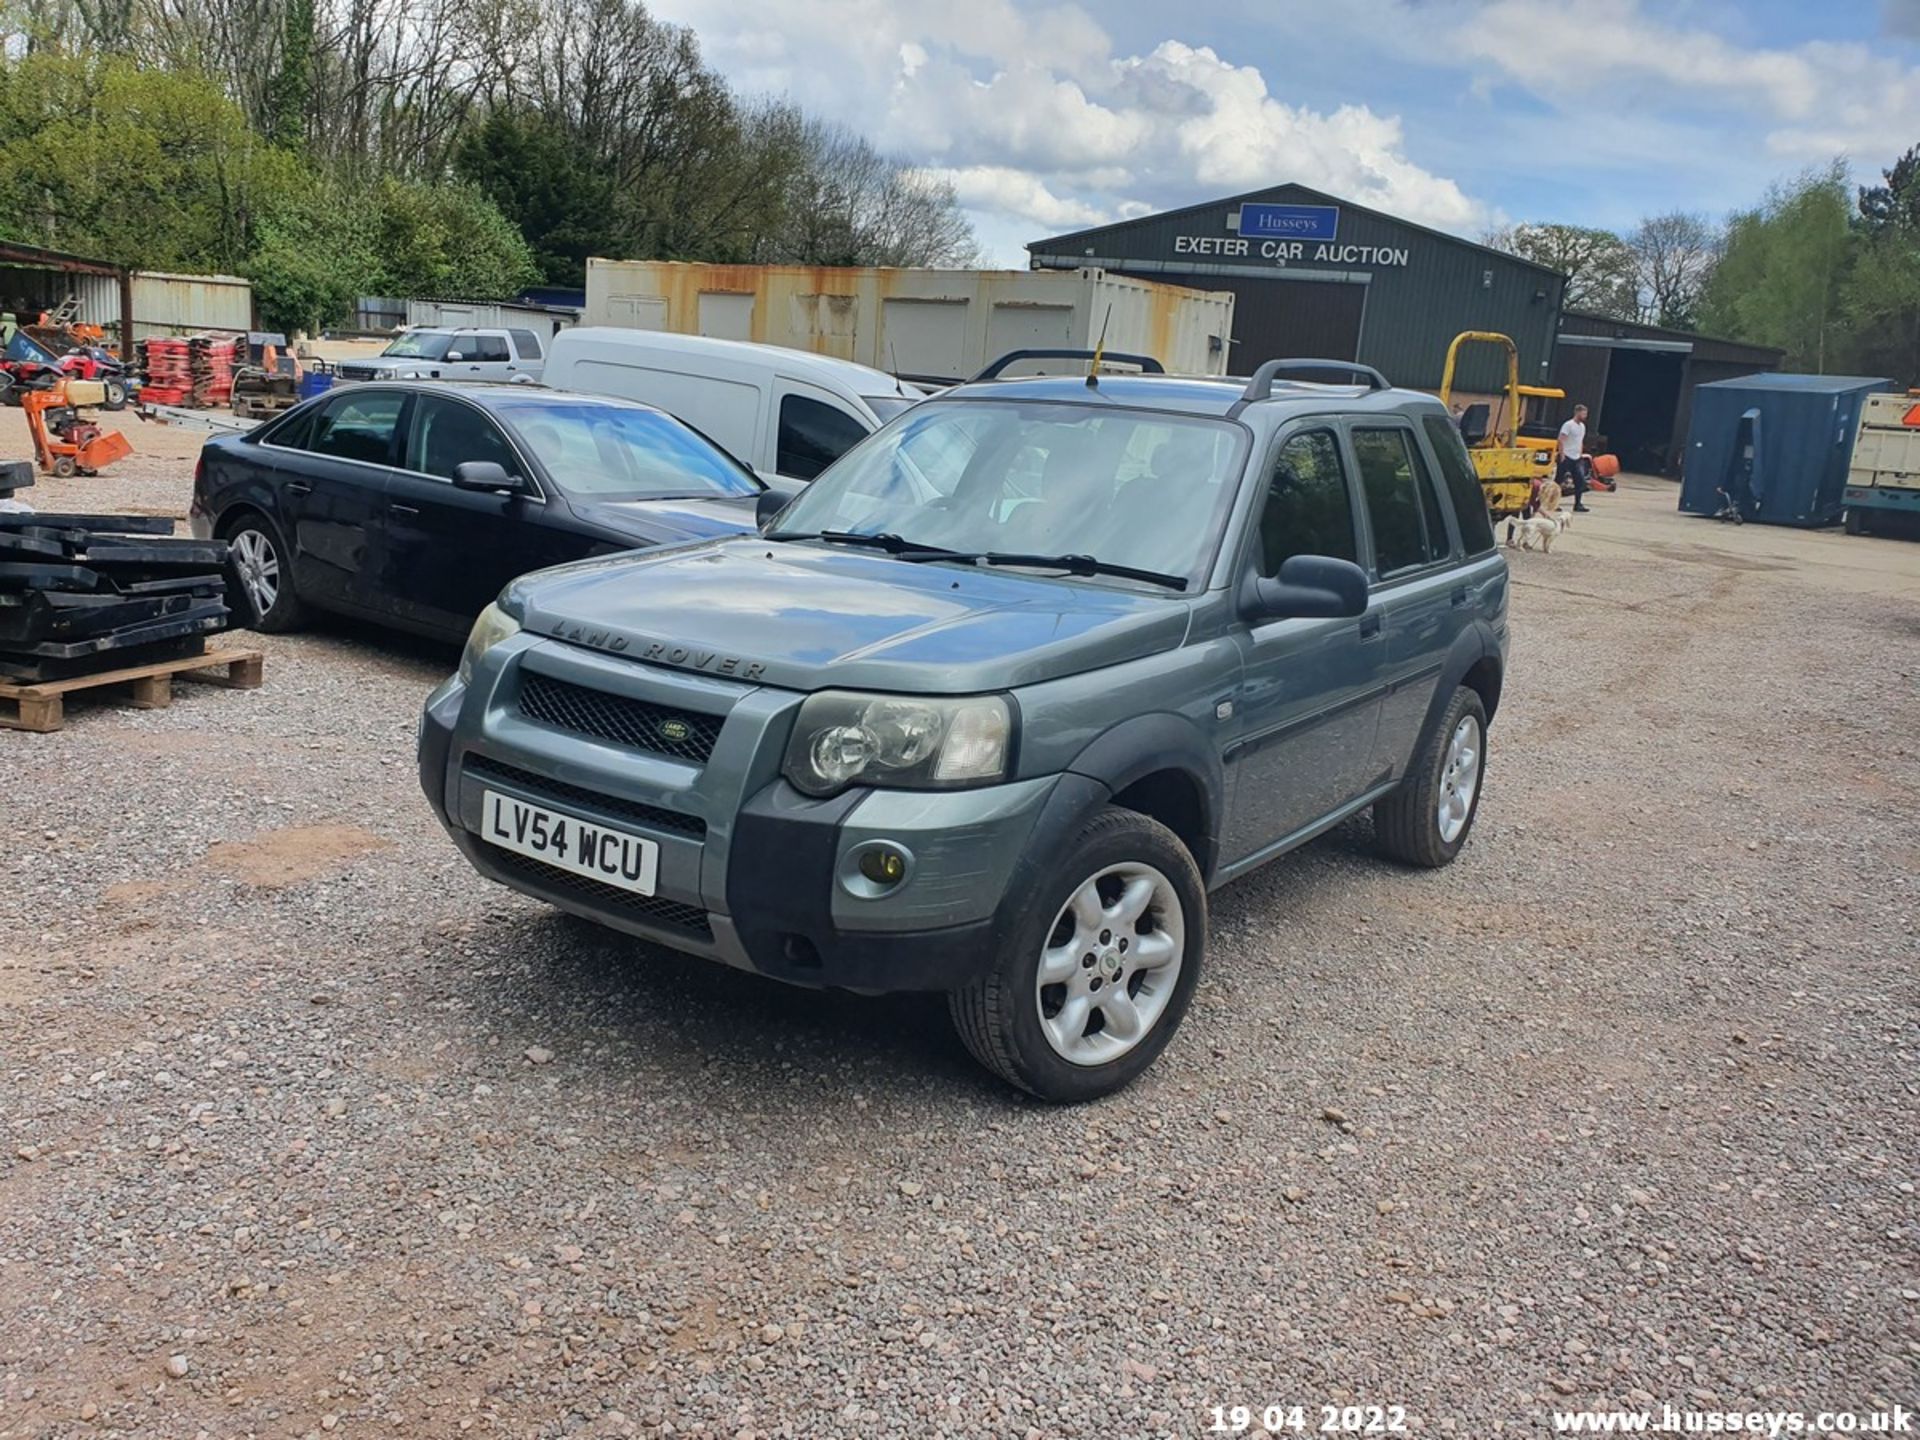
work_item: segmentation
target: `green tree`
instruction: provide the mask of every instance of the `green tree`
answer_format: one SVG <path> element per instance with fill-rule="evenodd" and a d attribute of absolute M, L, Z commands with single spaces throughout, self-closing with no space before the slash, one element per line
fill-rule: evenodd
<path fill-rule="evenodd" d="M 390 176 L 382 179 L 360 200 L 372 218 L 373 249 L 378 258 L 377 293 L 410 297 L 483 300 L 508 298 L 539 278 L 539 267 L 525 238 L 478 187 L 463 181 L 429 182 L 401 180 Z"/>
<path fill-rule="evenodd" d="M 1859 216 L 1853 259 L 1844 287 L 1843 314 L 1851 329 L 1853 367 L 1866 374 L 1883 373 L 1906 385 L 1920 379 L 1920 147 L 1912 147 L 1883 172 L 1883 183 L 1858 191 Z"/>
<path fill-rule="evenodd" d="M 1564 301 L 1564 308 L 1629 320 L 1638 318 L 1639 310 L 1635 255 L 1617 234 L 1603 229 L 1553 223 L 1524 223 L 1491 232 L 1484 238 L 1488 245 L 1564 273 L 1568 278 Z"/>
<path fill-rule="evenodd" d="M 0 69 L 0 230 L 25 241 L 122 260 L 145 268 L 240 269 L 251 241 L 251 217 L 302 185 L 306 175 L 296 160 L 266 143 L 215 85 L 196 76 L 144 69 L 120 57 L 96 60 L 39 52 Z"/>
<path fill-rule="evenodd" d="M 1725 253 L 1701 299 L 1701 322 L 1709 332 L 1785 349 L 1788 368 L 1825 373 L 1845 367 L 1848 336 L 1843 304 L 1854 240 L 1849 230 L 1852 193 L 1844 160 L 1813 170 L 1771 188 L 1757 209 L 1735 214 L 1729 221 Z"/>
<path fill-rule="evenodd" d="M 305 142 L 307 116 L 312 97 L 315 19 L 314 0 L 287 0 L 279 63 L 269 93 L 272 117 L 271 138 L 282 147 L 298 150 Z"/>
<path fill-rule="evenodd" d="M 586 259 L 593 254 L 617 253 L 621 247 L 613 229 L 614 189 L 610 174 L 591 163 L 587 152 L 562 122 L 539 111 L 496 109 L 467 134 L 456 153 L 456 171 L 485 194 L 506 218 L 517 227 L 531 248 L 542 279 L 553 285 L 583 286 Z"/>

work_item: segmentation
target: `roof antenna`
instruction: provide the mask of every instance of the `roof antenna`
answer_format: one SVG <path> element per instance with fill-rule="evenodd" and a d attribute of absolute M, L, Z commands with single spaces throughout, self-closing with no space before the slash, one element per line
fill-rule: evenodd
<path fill-rule="evenodd" d="M 897 357 L 897 352 L 890 335 L 888 339 L 889 365 L 892 370 L 896 385 L 896 393 L 905 398 L 905 390 L 898 372 Z"/>
<path fill-rule="evenodd" d="M 1097 374 L 1102 361 L 1107 330 L 1111 317 L 1111 303 L 1109 303 L 1104 317 L 1099 339 L 1090 362 L 1086 380 L 1087 388 L 1097 389 Z"/>

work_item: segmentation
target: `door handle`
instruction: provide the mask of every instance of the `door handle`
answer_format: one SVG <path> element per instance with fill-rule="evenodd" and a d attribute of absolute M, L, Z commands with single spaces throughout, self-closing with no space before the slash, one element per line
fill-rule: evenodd
<path fill-rule="evenodd" d="M 1363 640 L 1380 634 L 1382 627 L 1382 618 L 1377 612 L 1362 616 L 1359 625 L 1359 635 Z"/>
<path fill-rule="evenodd" d="M 421 513 L 418 508 L 406 504 L 392 503 L 389 507 L 390 513 L 407 516 L 417 516 Z"/>
<path fill-rule="evenodd" d="M 1469 588 L 1463 585 L 1452 590 L 1451 601 L 1452 605 L 1457 607 L 1466 604 L 1469 598 Z"/>
<path fill-rule="evenodd" d="M 286 488 L 289 493 L 303 495 L 311 493 L 313 487 L 308 481 L 289 481 Z"/>

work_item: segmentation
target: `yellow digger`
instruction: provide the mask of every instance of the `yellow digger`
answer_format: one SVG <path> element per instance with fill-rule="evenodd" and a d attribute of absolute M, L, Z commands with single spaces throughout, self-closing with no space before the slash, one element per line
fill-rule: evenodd
<path fill-rule="evenodd" d="M 1519 380 L 1519 358 L 1516 343 L 1504 333 L 1471 331 L 1458 334 L 1448 348 L 1439 397 L 1451 410 L 1453 386 L 1459 352 L 1468 342 L 1504 346 L 1507 357 L 1506 401 L 1497 410 L 1482 402 L 1469 405 L 1460 417 L 1461 430 L 1494 519 L 1520 513 L 1530 501 L 1535 481 L 1554 473 L 1554 440 L 1531 438 L 1521 434 L 1524 401 L 1529 397 L 1558 400 L 1565 399 L 1565 391 L 1555 388 L 1522 385 Z"/>

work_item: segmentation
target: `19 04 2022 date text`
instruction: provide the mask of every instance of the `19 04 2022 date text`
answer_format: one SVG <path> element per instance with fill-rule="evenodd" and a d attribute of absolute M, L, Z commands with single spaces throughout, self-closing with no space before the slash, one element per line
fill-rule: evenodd
<path fill-rule="evenodd" d="M 1398 1435 L 1408 1431 L 1406 1407 L 1398 1405 L 1324 1405 L 1312 1406 L 1271 1404 L 1258 1408 L 1242 1405 L 1216 1405 L 1211 1408 L 1210 1434 L 1239 1434 L 1257 1430 L 1268 1434 L 1307 1433 L 1350 1435 Z"/>

